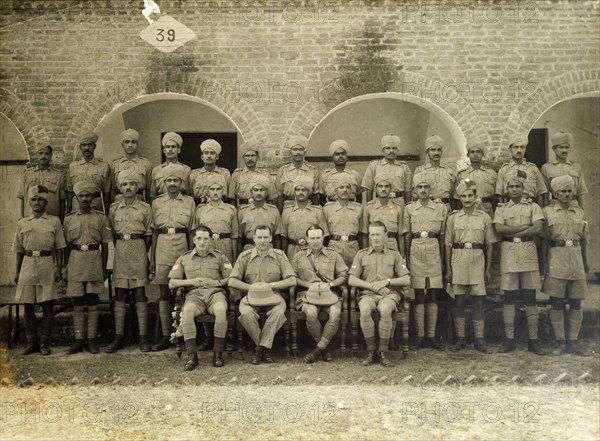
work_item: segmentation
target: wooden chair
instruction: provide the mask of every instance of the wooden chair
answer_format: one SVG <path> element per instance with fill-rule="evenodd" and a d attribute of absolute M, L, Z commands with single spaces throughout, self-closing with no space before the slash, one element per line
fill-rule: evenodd
<path fill-rule="evenodd" d="M 227 320 L 227 330 L 225 342 L 226 342 L 225 350 L 230 357 L 233 352 L 233 328 L 236 317 L 235 312 L 231 307 L 231 301 L 228 301 Z M 180 322 L 182 309 L 185 302 L 186 293 L 184 288 L 178 288 L 175 292 L 175 311 L 174 326 L 178 326 Z M 212 315 L 207 313 L 203 315 L 195 317 L 196 324 L 201 323 L 214 323 L 216 318 Z M 176 353 L 179 360 L 183 351 L 183 336 L 176 338 Z M 226 288 L 226 296 L 229 300 L 232 296 L 228 288 Z"/>
<path fill-rule="evenodd" d="M 296 294 L 296 290 L 300 291 L 300 287 L 294 287 L 290 289 L 290 307 L 289 312 L 291 321 L 292 353 L 296 357 L 298 353 L 298 346 L 297 342 L 298 332 L 298 321 L 306 321 L 306 316 L 304 312 L 295 309 Z M 342 295 L 342 306 L 340 318 L 341 342 L 340 349 L 343 355 L 345 355 L 346 347 L 347 326 L 349 321 L 348 306 L 348 289 L 346 284 L 332 290 Z M 328 314 L 321 310 L 318 317 L 320 321 L 326 321 L 328 318 Z"/>
<path fill-rule="evenodd" d="M 233 288 L 230 288 L 230 297 L 229 295 L 230 302 L 229 309 L 232 310 L 235 318 L 235 324 L 237 332 L 238 348 L 238 353 L 241 361 L 244 359 L 243 353 L 244 351 L 244 336 L 245 330 L 239 320 L 239 303 L 243 297 L 239 291 Z M 291 294 L 291 290 L 287 296 L 283 296 L 286 302 L 286 309 L 285 313 L 286 321 L 282 327 L 284 333 L 286 357 L 290 357 L 290 311 L 289 307 Z M 267 317 L 265 312 L 260 312 L 259 322 L 262 330 Z"/>
<path fill-rule="evenodd" d="M 394 323 L 401 322 L 402 328 L 402 351 L 404 359 L 408 356 L 409 348 L 409 314 L 410 308 L 408 295 L 402 290 L 400 290 L 400 300 L 397 311 L 392 314 L 392 320 Z M 352 349 L 354 353 L 359 350 L 358 339 L 358 335 L 360 316 L 357 297 L 358 291 L 357 287 L 352 287 L 350 294 L 350 309 L 349 313 L 351 325 L 352 341 Z M 376 309 L 373 313 L 373 319 L 377 324 L 379 320 L 379 313 Z M 393 333 L 391 338 L 394 338 Z"/>

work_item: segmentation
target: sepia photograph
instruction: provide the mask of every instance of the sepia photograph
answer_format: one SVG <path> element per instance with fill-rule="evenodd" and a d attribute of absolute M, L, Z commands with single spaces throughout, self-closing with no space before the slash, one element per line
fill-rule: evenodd
<path fill-rule="evenodd" d="M 2 0 L 0 14 L 0 441 L 33 440 L 365 440 L 600 440 L 600 0 Z"/>

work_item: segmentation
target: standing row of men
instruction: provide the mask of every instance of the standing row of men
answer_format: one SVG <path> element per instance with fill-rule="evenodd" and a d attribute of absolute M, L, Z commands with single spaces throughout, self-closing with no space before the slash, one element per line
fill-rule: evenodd
<path fill-rule="evenodd" d="M 534 204 L 529 198 L 542 196 L 546 185 L 534 165 L 521 161 L 528 140 L 516 137 L 511 139 L 512 162 L 502 167 L 495 186 L 493 171 L 480 165 L 483 148 L 480 144 L 469 145 L 470 168 L 459 173 L 467 177 L 454 186 L 451 170 L 439 165 L 442 139 L 435 136 L 425 142 L 431 163 L 417 168 L 413 177 L 405 163 L 396 160 L 400 143 L 398 136 L 386 136 L 381 140 L 384 160 L 372 162 L 359 185 L 359 175 L 346 169 L 348 144 L 340 140 L 330 146 L 336 169 L 329 169 L 316 181 L 316 169 L 305 162 L 306 138 L 296 137 L 290 141 L 293 162 L 279 170 L 274 186 L 267 174 L 252 168 L 258 156 L 258 147 L 246 144 L 243 157 L 247 165 L 229 178 L 228 171 L 215 165 L 221 146 L 211 139 L 201 145 L 204 168 L 193 171 L 176 160 L 182 144 L 181 136 L 170 132 L 162 139 L 167 162 L 152 170 L 148 161 L 137 156 L 137 131 L 127 130 L 122 134 L 125 157 L 114 161 L 112 174 L 103 166 L 82 172 L 76 165 L 90 166 L 104 163 L 94 158 L 95 134 L 82 139 L 81 150 L 84 157 L 79 163 L 71 163 L 69 175 L 75 197 L 67 205 L 76 207 L 63 222 L 68 242 L 61 246 L 57 232 L 55 250 L 69 245 L 66 256 L 74 268 L 61 277 L 75 284 L 67 292 L 78 298 L 74 314 L 76 344 L 72 353 L 83 349 L 83 304 L 88 301 L 88 335 L 92 352 L 98 351 L 94 341 L 99 293 L 106 274 L 106 243 L 115 239 L 114 287 L 117 295 L 115 303 L 116 339 L 106 350 L 112 352 L 122 347 L 126 297 L 129 290 L 135 293 L 141 350 L 151 350 L 146 337 L 147 301 L 143 288 L 153 273 L 161 291 L 159 307 L 164 337 L 153 349 L 160 350 L 169 346 L 172 280 L 182 273 L 171 274 L 174 261 L 208 233 L 212 251 L 226 258 L 219 263 L 221 279 L 199 277 L 196 288 L 217 288 L 227 283 L 226 270 L 247 258 L 257 258 L 260 239 L 255 232 L 266 230 L 271 257 L 282 260 L 279 250 L 270 248 L 271 239 L 275 236 L 274 246 L 288 252 L 285 260 L 293 262 L 297 252 L 310 243 L 309 226 L 318 225 L 323 236 L 329 236 L 329 250 L 339 254 L 346 265 L 352 265 L 351 276 L 369 278 L 375 286 L 362 286 L 350 277 L 350 284 L 361 288 L 361 325 L 372 358 L 366 360 L 367 365 L 377 358 L 384 364 L 390 312 L 398 305 L 390 296 L 393 276 L 407 277 L 401 270 L 401 257 L 373 256 L 373 262 L 363 267 L 366 273 L 378 266 L 396 268 L 388 278 L 380 279 L 385 272 L 352 275 L 353 268 L 363 268 L 356 260 L 376 247 L 371 226 L 383 237 L 381 252 L 385 255 L 389 247 L 406 255 L 411 270 L 411 282 L 416 292 L 417 345 L 439 345 L 435 341 L 436 291 L 443 289 L 441 265 L 445 260 L 446 277 L 453 287 L 449 291 L 456 297 L 455 325 L 459 337 L 454 349 L 464 348 L 464 299 L 471 293 L 477 349 L 487 351 L 483 341 L 483 297 L 491 263 L 491 244 L 496 241 L 491 220 L 485 211 L 492 211 L 491 195 L 484 195 L 489 188 L 511 200 L 507 204 Z M 583 210 L 575 204 L 568 203 L 566 216 L 574 211 L 581 227 L 576 233 L 572 228 L 555 233 L 546 256 L 561 255 L 553 249 L 577 247 L 581 259 L 575 262 L 586 268 L 584 237 L 586 232 Z M 565 283 L 562 296 L 570 295 L 570 343 L 562 349 L 573 352 L 580 304 L 576 299 L 584 294 L 579 270 L 553 276 L 550 262 L 550 280 L 580 280 L 576 283 Z M 514 322 L 514 299 L 520 287 L 527 292 L 527 305 L 531 308 L 531 281 L 520 276 L 505 283 L 504 273 L 523 273 L 521 265 L 503 267 L 502 287 L 506 292 L 505 323 Z M 20 220 L 17 242 L 36 227 L 27 229 L 27 222 L 37 219 L 33 206 L 57 201 L 60 215 L 61 197 L 50 197 L 52 187 L 60 195 L 59 186 L 32 185 L 25 175 L 33 215 Z M 494 218 L 494 225 L 507 224 L 510 228 L 496 228 L 504 240 L 525 247 L 530 240 L 514 240 L 522 236 L 528 238 L 541 232 L 526 223 L 526 217 L 504 216 L 506 221 Z M 558 162 L 547 168 L 552 188 L 566 180 L 560 173 L 577 166 L 567 163 L 569 134 L 558 134 L 552 138 Z M 255 314 L 240 307 L 241 321 L 258 346 L 254 361 L 269 360 L 268 349 L 256 332 Z M 562 314 L 560 282 L 548 282 L 548 292 L 553 298 L 555 333 L 564 346 L 564 323 L 561 340 L 558 314 Z M 43 247 L 22 246 L 16 273 L 22 272 L 23 257 L 47 257 L 55 253 L 57 267 L 62 268 L 61 254 Z M 379 324 L 382 341 L 378 355 L 371 339 L 370 313 L 375 308 L 389 312 Z M 222 320 L 215 327 L 215 366 L 224 364 L 220 355 L 225 334 Z M 567 186 L 572 198 L 586 190 L 581 174 L 576 182 L 572 176 Z M 106 223 L 92 207 L 106 207 L 107 188 L 110 188 L 112 201 Z M 230 286 L 248 292 L 251 285 L 268 282 L 251 277 L 238 286 L 234 280 Z M 322 187 L 328 201 L 323 208 L 309 203 L 318 202 L 315 191 Z M 148 187 L 158 195 L 151 206 L 140 200 Z M 460 199 L 463 209 L 447 216 L 449 205 L 454 203 L 449 194 Z M 26 306 L 26 323 L 32 313 L 31 295 L 20 299 Z M 215 308 L 203 300 L 193 310 L 200 314 Z M 46 146 L 37 156 L 47 167 L 51 153 Z M 424 303 L 428 313 L 428 339 L 423 338 Z M 29 325 L 27 337 L 32 336 L 28 350 L 35 350 L 35 331 Z M 550 217 L 561 205 L 555 189 L 556 203 L 547 207 Z M 277 194 L 277 204 L 284 210 L 280 217 L 278 209 L 265 201 Z M 227 189 L 239 209 L 222 201 Z M 506 351 L 514 349 L 514 340 L 507 330 Z M 510 188 L 522 186 L 521 199 L 513 197 Z M 366 208 L 354 201 L 366 190 Z M 204 203 L 196 208 L 194 198 L 181 193 L 188 190 Z M 34 289 L 33 301 L 49 305 Z M 374 301 L 362 292 L 371 291 L 383 297 Z M 47 348 L 49 332 L 43 331 L 42 347 Z M 419 199 L 405 207 L 413 191 Z M 281 321 L 281 315 L 273 318 L 273 328 Z M 98 274 L 86 274 L 85 268 L 94 268 Z M 93 257 L 94 265 L 86 266 L 87 258 Z M 276 289 L 287 289 L 291 279 Z M 309 325 L 319 335 L 314 319 Z M 107 174 L 115 183 L 107 187 Z M 534 342 L 529 349 L 541 352 Z M 397 281 L 396 286 L 407 286 L 405 281 Z M 260 265 L 254 275 L 261 279 Z M 239 249 L 245 259 L 237 259 Z M 150 264 L 145 257 L 150 249 Z"/>

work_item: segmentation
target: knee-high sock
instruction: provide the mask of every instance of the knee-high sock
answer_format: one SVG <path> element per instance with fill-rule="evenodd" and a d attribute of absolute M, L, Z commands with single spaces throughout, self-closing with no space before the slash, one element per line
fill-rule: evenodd
<path fill-rule="evenodd" d="M 503 307 L 503 313 L 502 311 L 504 325 L 505 335 L 506 339 L 514 339 L 514 331 L 515 309 L 515 304 L 504 304 Z"/>
<path fill-rule="evenodd" d="M 568 327 L 569 333 L 569 340 L 577 340 L 580 330 L 582 322 L 583 317 L 583 313 L 581 309 L 571 309 L 569 312 L 569 323 Z"/>
<path fill-rule="evenodd" d="M 565 339 L 564 313 L 562 309 L 552 309 L 550 313 L 550 319 L 551 323 L 556 339 L 564 341 Z"/>
<path fill-rule="evenodd" d="M 139 336 L 143 336 L 147 335 L 147 330 L 148 310 L 148 306 L 147 302 L 136 302 L 136 309 L 138 321 L 139 329 Z"/>
<path fill-rule="evenodd" d="M 115 301 L 114 309 L 115 319 L 115 334 L 123 336 L 124 334 L 124 328 L 126 312 L 126 303 L 122 301 Z"/>
<path fill-rule="evenodd" d="M 84 313 L 84 305 L 75 305 L 73 311 L 73 320 L 75 339 L 78 340 L 85 340 L 85 329 L 84 322 L 85 324 Z"/>
<path fill-rule="evenodd" d="M 465 336 L 465 318 L 463 317 L 455 317 L 454 320 L 455 329 L 457 337 L 462 338 L 466 337 Z"/>
<path fill-rule="evenodd" d="M 482 339 L 484 338 L 484 320 L 473 320 L 473 325 L 475 338 Z"/>
<path fill-rule="evenodd" d="M 185 339 L 186 352 L 190 355 L 196 355 L 197 351 L 197 346 L 195 337 L 191 339 Z"/>
<path fill-rule="evenodd" d="M 24 315 L 24 322 L 28 344 L 32 344 L 37 341 L 36 322 L 36 318 L 33 306 L 29 309 L 26 304 Z"/>
<path fill-rule="evenodd" d="M 416 332 L 416 337 L 420 338 L 424 337 L 425 333 L 425 304 L 416 304 L 414 307 L 415 320 Z"/>
<path fill-rule="evenodd" d="M 427 317 L 427 337 L 434 339 L 436 334 L 436 330 L 438 311 L 438 305 L 435 303 L 426 303 Z"/>
<path fill-rule="evenodd" d="M 162 336 L 169 336 L 171 332 L 172 323 L 171 312 L 171 302 L 168 300 L 159 300 L 159 314 L 161 323 L 162 331 Z"/>
<path fill-rule="evenodd" d="M 528 327 L 528 332 L 529 340 L 537 340 L 538 336 L 538 330 L 539 314 L 537 306 L 526 306 L 527 321 Z"/>

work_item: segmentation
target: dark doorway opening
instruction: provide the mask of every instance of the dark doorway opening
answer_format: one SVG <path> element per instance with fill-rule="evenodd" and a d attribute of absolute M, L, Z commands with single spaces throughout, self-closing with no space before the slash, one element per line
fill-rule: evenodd
<path fill-rule="evenodd" d="M 177 132 L 183 139 L 183 145 L 179 157 L 179 161 L 195 169 L 203 167 L 203 162 L 201 158 L 200 144 L 207 139 L 214 139 L 222 145 L 222 151 L 217 162 L 218 166 L 226 168 L 232 172 L 237 168 L 237 132 Z M 161 153 L 162 162 L 164 162 L 165 158 L 163 153 Z M 162 138 L 166 132 L 160 133 Z"/>
<path fill-rule="evenodd" d="M 526 161 L 536 164 L 539 169 L 547 162 L 547 145 L 548 129 L 542 128 L 544 129 L 531 129 L 528 135 L 528 145 L 525 157 Z"/>

